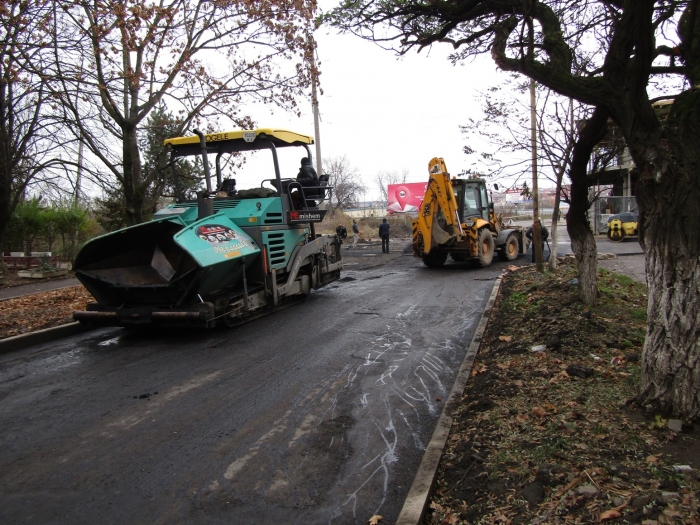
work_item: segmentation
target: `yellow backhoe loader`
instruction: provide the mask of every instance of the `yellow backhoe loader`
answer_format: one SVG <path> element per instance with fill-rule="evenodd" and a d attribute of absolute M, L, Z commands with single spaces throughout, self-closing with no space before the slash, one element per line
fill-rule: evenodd
<path fill-rule="evenodd" d="M 455 261 L 475 260 L 482 267 L 490 266 L 495 252 L 504 261 L 514 260 L 521 254 L 526 253 L 529 243 L 522 227 L 504 227 L 500 217 L 495 215 L 493 203 L 489 202 L 486 180 L 479 178 L 458 179 L 450 177 L 443 158 L 433 158 L 429 163 L 429 183 L 417 218 L 413 222 L 413 255 L 421 258 L 427 267 L 439 267 L 445 264 L 448 255 Z"/>

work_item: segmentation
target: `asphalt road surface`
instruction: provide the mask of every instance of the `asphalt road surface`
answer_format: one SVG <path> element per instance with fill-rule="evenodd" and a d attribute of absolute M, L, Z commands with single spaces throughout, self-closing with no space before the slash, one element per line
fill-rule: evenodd
<path fill-rule="evenodd" d="M 0 523 L 105 524 L 112 523 L 343 524 L 365 523 L 374 514 L 382 514 L 389 523 L 396 519 L 494 283 L 507 264 L 498 261 L 486 269 L 471 269 L 465 264 L 453 264 L 437 270 L 426 269 L 419 260 L 400 253 L 382 256 L 378 246 L 347 254 L 342 280 L 314 293 L 302 303 L 229 330 L 136 332 L 104 328 L 0 357 Z M 392 250 L 407 245 L 394 242 Z"/>

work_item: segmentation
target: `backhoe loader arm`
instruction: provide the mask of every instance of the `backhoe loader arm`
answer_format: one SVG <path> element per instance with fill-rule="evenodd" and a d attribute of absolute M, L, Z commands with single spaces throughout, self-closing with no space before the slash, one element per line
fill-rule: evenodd
<path fill-rule="evenodd" d="M 425 195 L 420 207 L 418 217 L 413 222 L 413 253 L 417 256 L 424 256 L 430 253 L 433 247 L 452 243 L 462 239 L 464 235 L 459 219 L 457 202 L 445 163 L 442 158 L 433 158 L 429 163 L 429 170 L 430 176 Z"/>

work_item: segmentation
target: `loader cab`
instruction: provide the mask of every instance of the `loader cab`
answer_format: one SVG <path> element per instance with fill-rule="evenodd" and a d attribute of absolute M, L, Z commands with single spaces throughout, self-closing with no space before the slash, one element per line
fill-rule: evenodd
<path fill-rule="evenodd" d="M 481 218 L 487 221 L 489 220 L 489 205 L 488 194 L 485 183 L 483 179 L 467 179 L 463 180 L 453 180 L 453 187 L 460 212 L 460 221 L 463 222 L 470 218 Z"/>

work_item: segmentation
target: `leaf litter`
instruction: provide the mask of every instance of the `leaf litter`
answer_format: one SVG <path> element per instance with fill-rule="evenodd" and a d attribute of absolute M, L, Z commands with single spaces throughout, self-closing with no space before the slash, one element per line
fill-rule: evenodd
<path fill-rule="evenodd" d="M 622 275 L 599 269 L 599 303 L 590 309 L 577 299 L 575 266 L 563 263 L 555 273 L 538 274 L 532 266 L 505 274 L 472 373 L 460 402 L 452 410 L 453 426 L 441 461 L 425 524 L 572 524 L 585 523 L 700 524 L 700 433 L 687 423 L 681 433 L 668 431 L 666 420 L 633 404 L 639 373 L 647 319 L 638 312 L 646 310 L 647 287 Z M 545 351 L 531 352 L 531 347 L 545 345 Z"/>
<path fill-rule="evenodd" d="M 85 310 L 87 303 L 95 300 L 83 286 L 75 286 L 67 288 L 34 294 L 6 300 L 0 302 L 0 339 L 11 337 L 73 322 L 72 313 L 77 310 Z"/>

